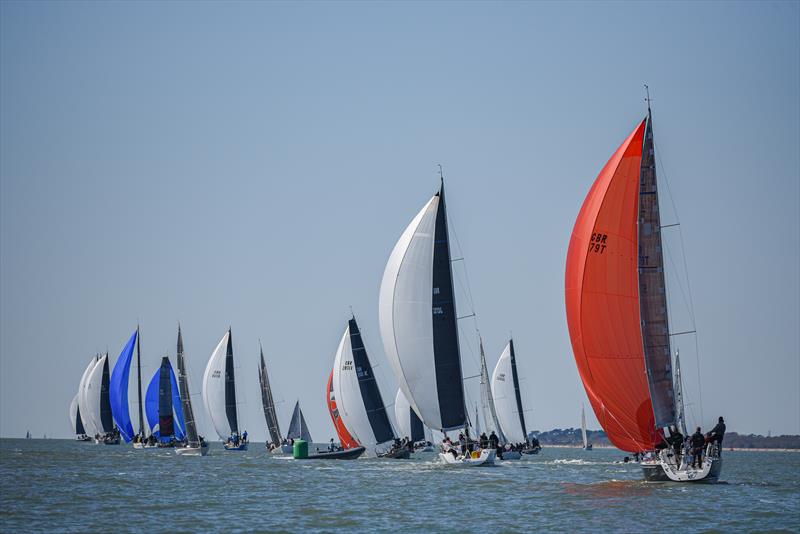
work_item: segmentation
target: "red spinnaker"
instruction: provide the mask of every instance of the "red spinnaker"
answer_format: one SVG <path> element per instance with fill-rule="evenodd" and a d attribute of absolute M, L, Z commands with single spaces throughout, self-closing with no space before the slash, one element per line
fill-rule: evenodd
<path fill-rule="evenodd" d="M 652 404 L 646 374 L 641 326 L 638 278 L 638 233 L 637 222 L 640 170 L 646 121 L 642 121 L 617 150 L 600 173 L 585 200 L 575 223 L 567 254 L 565 284 L 567 321 L 577 367 L 596 416 L 613 444 L 623 450 L 633 452 L 653 449 L 657 438 Z"/>
<path fill-rule="evenodd" d="M 351 436 L 339 414 L 336 404 L 332 381 L 333 375 L 333 371 L 331 371 L 327 385 L 327 405 L 335 428 L 341 444 L 343 448 L 348 449 L 361 446 L 352 436 Z"/>

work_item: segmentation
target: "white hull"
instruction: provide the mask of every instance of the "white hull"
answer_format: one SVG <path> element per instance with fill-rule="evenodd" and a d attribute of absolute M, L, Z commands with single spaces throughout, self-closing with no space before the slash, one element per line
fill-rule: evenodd
<path fill-rule="evenodd" d="M 133 448 L 136 449 L 158 449 L 157 445 L 147 445 L 143 443 L 139 442 L 135 443 L 133 443 Z"/>
<path fill-rule="evenodd" d="M 176 447 L 174 452 L 178 455 L 183 456 L 206 456 L 208 452 L 209 448 L 207 444 L 200 447 Z"/>
<path fill-rule="evenodd" d="M 287 455 L 293 455 L 293 445 L 283 445 L 271 450 L 267 449 L 269 453 L 276 456 Z"/>
<path fill-rule="evenodd" d="M 496 457 L 496 451 L 491 449 L 482 449 L 477 456 L 461 457 L 454 457 L 451 452 L 443 452 L 439 453 L 439 457 L 446 465 L 467 466 L 493 465 Z"/>
<path fill-rule="evenodd" d="M 663 481 L 686 482 L 716 482 L 720 474 L 722 465 L 722 459 L 714 453 L 710 454 L 704 454 L 701 467 L 695 468 L 687 465 L 685 455 L 680 464 L 676 464 L 675 457 L 667 450 L 662 450 L 656 458 L 640 462 L 646 481 L 656 482 Z M 711 452 L 713 447 L 708 446 L 706 453 Z"/>

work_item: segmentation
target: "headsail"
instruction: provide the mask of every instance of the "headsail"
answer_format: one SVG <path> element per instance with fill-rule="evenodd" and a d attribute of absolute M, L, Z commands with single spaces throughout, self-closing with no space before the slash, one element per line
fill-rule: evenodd
<path fill-rule="evenodd" d="M 479 337 L 479 341 L 481 372 L 480 378 L 481 402 L 485 425 L 485 432 L 489 435 L 494 431 L 498 437 L 501 443 L 507 443 L 507 438 L 503 430 L 504 426 L 498 419 L 497 403 L 495 402 L 494 381 L 490 379 L 488 372 L 482 338 Z M 503 394 L 506 392 L 501 392 L 497 394 Z"/>
<path fill-rule="evenodd" d="M 466 419 L 452 274 L 443 186 L 420 211 L 405 230 L 390 255 L 381 284 L 379 310 L 380 328 L 385 350 L 401 389 L 427 426 L 439 430 L 451 430 L 465 426 Z"/>
<path fill-rule="evenodd" d="M 565 283 L 567 318 L 576 363 L 595 414 L 614 445 L 623 450 L 632 452 L 651 450 L 660 439 L 660 426 L 674 422 L 674 410 L 664 287 L 653 156 L 652 131 L 646 118 L 627 138 L 607 163 L 593 185 L 576 220 L 568 250 Z"/>
<path fill-rule="evenodd" d="M 134 435 L 132 424 L 129 411 L 128 392 L 130 369 L 135 345 L 137 340 L 138 328 L 131 336 L 129 340 L 123 348 L 111 374 L 109 395 L 113 417 L 116 423 L 122 437 L 126 442 L 130 442 Z"/>
<path fill-rule="evenodd" d="M 108 357 L 104 354 L 97 362 L 94 366 L 87 379 L 85 386 L 85 397 L 87 416 L 91 421 L 96 433 L 101 433 L 110 432 L 112 427 L 110 425 L 106 426 L 107 422 L 104 417 L 103 402 L 104 396 L 106 404 L 108 401 L 108 396 L 107 381 L 104 389 L 104 377 L 108 377 L 107 368 Z"/>
<path fill-rule="evenodd" d="M 312 439 L 303 415 L 297 400 L 287 434 L 287 439 L 301 439 L 311 443 Z"/>
<path fill-rule="evenodd" d="M 259 379 L 261 390 L 262 405 L 268 430 L 272 443 L 280 444 L 282 440 L 276 410 L 263 353 L 263 348 L 260 348 L 260 356 Z"/>
<path fill-rule="evenodd" d="M 100 433 L 100 429 L 95 424 L 92 418 L 89 402 L 89 389 L 87 388 L 91 374 L 98 363 L 98 356 L 94 356 L 90 361 L 85 370 L 79 383 L 78 396 L 78 409 L 83 415 L 84 426 L 88 434 L 93 435 Z"/>
<path fill-rule="evenodd" d="M 581 424 L 581 430 L 583 446 L 585 450 L 588 446 L 588 441 L 586 425 L 585 411 L 582 405 Z"/>
<path fill-rule="evenodd" d="M 73 430 L 76 435 L 82 435 L 86 433 L 86 432 L 82 423 L 78 403 L 78 394 L 76 394 L 70 404 L 70 419 Z"/>
<path fill-rule="evenodd" d="M 333 377 L 334 373 L 332 369 L 327 384 L 327 388 L 328 394 L 327 399 L 327 403 L 330 415 L 338 436 L 340 443 L 343 448 L 348 449 L 360 446 L 347 429 L 339 413 L 335 392 L 333 388 Z"/>
<path fill-rule="evenodd" d="M 389 447 L 395 436 L 356 321 L 353 317 L 349 321 L 336 352 L 333 373 L 333 387 L 336 392 L 338 409 L 346 427 L 360 444 L 367 449 L 367 454 L 373 454 Z"/>
<path fill-rule="evenodd" d="M 179 324 L 178 330 L 177 347 L 177 358 L 179 391 L 185 423 L 186 435 L 189 447 L 195 448 L 200 447 L 200 442 L 198 434 L 192 406 L 188 381 L 188 370 L 186 364 L 181 329 Z"/>
<path fill-rule="evenodd" d="M 236 403 L 231 333 L 229 329 L 219 343 L 208 361 L 203 380 L 203 399 L 213 425 L 219 437 L 225 441 L 232 433 L 238 432 L 238 420 Z"/>
<path fill-rule="evenodd" d="M 424 426 L 422 421 L 418 416 L 403 393 L 399 388 L 395 400 L 395 416 L 397 423 L 399 435 L 403 438 L 410 438 L 412 442 L 422 441 L 426 439 Z"/>

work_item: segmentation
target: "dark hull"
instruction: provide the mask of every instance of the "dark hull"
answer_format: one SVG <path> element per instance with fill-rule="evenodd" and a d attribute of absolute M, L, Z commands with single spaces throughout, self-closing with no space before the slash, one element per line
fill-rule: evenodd
<path fill-rule="evenodd" d="M 526 455 L 537 454 L 541 451 L 541 447 L 536 447 L 534 448 L 523 449 L 521 452 Z"/>
<path fill-rule="evenodd" d="M 361 456 L 365 451 L 365 447 L 358 447 L 341 451 L 325 452 L 314 454 L 310 454 L 305 458 L 300 459 L 333 459 L 344 460 L 355 459 Z"/>
<path fill-rule="evenodd" d="M 378 456 L 379 458 L 400 459 L 410 459 L 410 451 L 405 448 L 397 450 L 391 451 L 386 453 Z"/>

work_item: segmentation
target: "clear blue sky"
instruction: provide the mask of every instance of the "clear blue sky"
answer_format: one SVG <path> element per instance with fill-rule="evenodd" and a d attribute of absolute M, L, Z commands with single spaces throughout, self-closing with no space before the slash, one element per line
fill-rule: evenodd
<path fill-rule="evenodd" d="M 232 324 L 245 423 L 256 440 L 266 436 L 255 371 L 259 337 L 264 345 L 285 428 L 294 399 L 299 397 L 316 440 L 334 433 L 324 404 L 326 379 L 352 304 L 373 361 L 379 363 L 386 402 L 394 400 L 394 380 L 384 357 L 377 326 L 378 290 L 385 261 L 404 227 L 437 187 L 436 163 L 444 164 L 450 214 L 467 260 L 472 292 L 491 366 L 513 330 L 523 378 L 524 397 L 534 429 L 577 426 L 584 399 L 567 334 L 563 293 L 565 254 L 572 226 L 588 188 L 608 158 L 645 113 L 642 83 L 651 84 L 657 150 L 680 218 L 699 333 L 703 417 L 702 421 L 693 338 L 680 341 L 692 418 L 706 427 L 722 413 L 733 431 L 800 434 L 800 13 L 798 2 L 710 3 L 253 3 L 1 2 L 0 12 L 0 435 L 70 435 L 67 408 L 89 357 L 107 347 L 115 359 L 139 319 L 148 376 L 165 353 L 173 356 L 177 321 L 182 321 L 195 391 L 208 357 L 227 327 Z M 465 372 L 475 373 L 475 355 L 466 350 Z M 670 199 L 664 197 L 665 222 L 675 222 Z M 202 431 L 212 433 L 203 409 Z"/>

